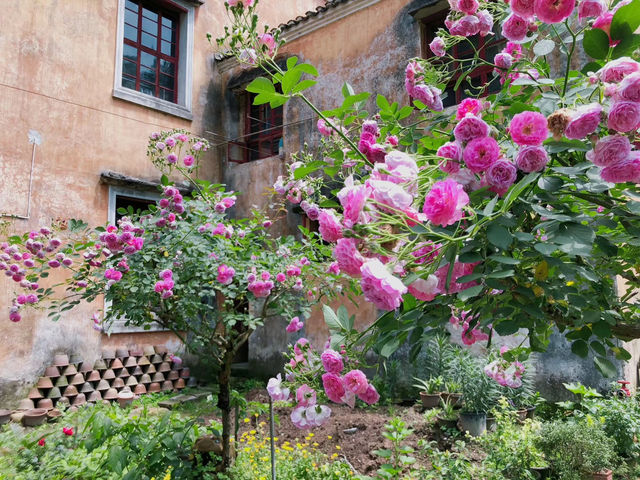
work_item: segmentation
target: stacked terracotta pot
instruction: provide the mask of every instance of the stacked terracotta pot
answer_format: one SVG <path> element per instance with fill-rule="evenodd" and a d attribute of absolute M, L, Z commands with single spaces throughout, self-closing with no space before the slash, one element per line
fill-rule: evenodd
<path fill-rule="evenodd" d="M 19 405 L 19 410 L 27 410 L 35 407 L 48 410 L 60 405 L 79 406 L 88 402 L 111 401 L 117 400 L 119 391 L 127 387 L 136 395 L 142 395 L 148 393 L 174 391 L 197 385 L 196 379 L 190 376 L 189 368 L 174 360 L 173 355 L 167 351 L 165 346 L 147 346 L 132 348 L 103 349 L 101 358 L 91 364 L 74 355 L 56 354 L 52 365 L 46 368 L 44 374 L 29 393 L 28 398 L 22 400 Z"/>

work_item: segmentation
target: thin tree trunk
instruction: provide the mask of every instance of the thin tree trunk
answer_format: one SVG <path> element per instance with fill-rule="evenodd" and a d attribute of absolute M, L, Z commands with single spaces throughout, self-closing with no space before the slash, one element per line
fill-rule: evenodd
<path fill-rule="evenodd" d="M 223 471 L 225 471 L 231 466 L 230 438 L 232 429 L 231 420 L 230 385 L 231 367 L 233 356 L 229 351 L 224 357 L 223 364 L 219 376 L 219 386 L 218 407 L 221 411 L 222 417 L 222 463 Z"/>

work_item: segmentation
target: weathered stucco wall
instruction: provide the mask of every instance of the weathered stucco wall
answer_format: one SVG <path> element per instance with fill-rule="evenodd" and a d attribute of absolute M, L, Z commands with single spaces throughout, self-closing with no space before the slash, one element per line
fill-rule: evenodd
<path fill-rule="evenodd" d="M 32 150 L 27 137 L 29 130 L 38 130 L 44 139 L 35 154 L 30 220 L 9 219 L 2 233 L 22 233 L 48 224 L 56 218 L 82 218 L 93 226 L 107 222 L 108 187 L 99 183 L 100 172 L 107 170 L 155 181 L 160 177 L 145 155 L 147 138 L 152 131 L 182 127 L 202 136 L 215 125 L 215 106 L 221 100 L 210 92 L 214 51 L 206 39 L 206 32 L 218 35 L 227 19 L 222 1 L 210 0 L 196 8 L 193 61 L 193 122 L 112 97 L 116 60 L 117 0 L 5 0 L 3 4 L 0 70 L 0 213 L 25 215 L 27 207 L 28 181 Z M 0 279 L 0 313 L 0 402 L 22 395 L 49 362 L 56 351 L 82 354 L 88 361 L 99 354 L 100 344 L 165 343 L 176 346 L 176 338 L 166 333 L 119 335 L 108 338 L 94 331 L 89 320 L 94 308 L 86 305 L 69 312 L 57 323 L 50 322 L 43 311 L 31 311 L 17 324 L 9 322 L 7 310 L 13 294 L 13 284 L 3 275 Z M 320 0 L 280 0 L 276 6 L 264 1 L 260 12 L 267 23 L 275 25 L 317 6 Z M 212 150 L 204 159 L 201 176 L 214 181 L 221 180 L 220 163 Z"/>

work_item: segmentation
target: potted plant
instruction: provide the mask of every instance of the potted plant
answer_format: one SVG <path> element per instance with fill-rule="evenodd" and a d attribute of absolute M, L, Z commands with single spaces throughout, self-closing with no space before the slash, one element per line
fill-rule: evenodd
<path fill-rule="evenodd" d="M 414 377 L 417 383 L 413 386 L 419 390 L 421 400 L 423 407 L 428 409 L 437 407 L 440 403 L 441 399 L 440 393 L 444 384 L 444 379 L 440 376 L 434 377 L 425 380 L 419 379 Z"/>
<path fill-rule="evenodd" d="M 441 411 L 436 417 L 436 422 L 439 426 L 444 428 L 453 429 L 457 427 L 458 415 L 454 408 L 454 405 L 450 402 L 442 401 L 442 407 Z"/>
<path fill-rule="evenodd" d="M 460 383 L 455 380 L 446 380 L 445 383 L 445 391 L 441 395 L 444 402 L 451 403 L 452 406 L 456 406 L 462 398 L 461 387 Z"/>
<path fill-rule="evenodd" d="M 462 397 L 463 403 L 460 412 L 459 418 L 462 431 L 466 431 L 472 436 L 481 436 L 486 430 L 486 423 L 487 413 L 494 402 L 496 397 L 496 384 L 484 372 L 480 360 L 473 358 L 469 355 L 461 361 L 460 368 L 461 377 Z"/>

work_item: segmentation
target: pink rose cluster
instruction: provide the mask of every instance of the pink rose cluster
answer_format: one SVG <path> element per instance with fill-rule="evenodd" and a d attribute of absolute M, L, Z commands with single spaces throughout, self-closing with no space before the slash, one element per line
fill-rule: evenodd
<path fill-rule="evenodd" d="M 234 206 L 236 202 L 237 197 L 234 195 L 229 195 L 218 199 L 215 204 L 214 208 L 216 212 L 220 214 L 224 214 L 228 208 L 230 208 Z M 234 192 L 229 192 L 232 193 Z"/>
<path fill-rule="evenodd" d="M 511 12 L 506 18 L 502 25 L 502 35 L 510 41 L 517 42 L 523 41 L 526 37 L 529 31 L 534 31 L 537 29 L 536 20 L 546 24 L 552 24 L 562 22 L 572 14 L 575 8 L 576 0 L 511 0 L 509 4 Z"/>
<path fill-rule="evenodd" d="M 292 422 L 297 428 L 304 429 L 309 429 L 323 425 L 329 420 L 331 413 L 331 409 L 326 405 L 321 405 L 317 404 L 316 391 L 306 384 L 302 384 L 296 391 L 296 397 L 297 403 L 290 416 Z"/>
<path fill-rule="evenodd" d="M 489 11 L 485 9 L 480 10 L 480 3 L 476 0 L 449 0 L 451 10 L 444 23 L 451 35 L 457 36 L 470 37 L 478 34 L 483 37 L 489 35 L 493 28 L 494 19 Z"/>
<path fill-rule="evenodd" d="M 289 323 L 286 328 L 286 332 L 290 333 L 294 333 L 299 331 L 304 327 L 304 323 L 302 322 L 298 316 L 294 316 Z"/>
<path fill-rule="evenodd" d="M 158 212 L 160 217 L 155 223 L 155 225 L 161 228 L 166 226 L 172 229 L 177 228 L 176 223 L 177 215 L 184 213 L 185 209 L 183 202 L 183 198 L 178 189 L 169 185 L 163 191 L 163 198 L 159 200 L 158 204 L 159 210 Z"/>
<path fill-rule="evenodd" d="M 179 130 L 161 133 L 155 132 L 150 135 L 150 145 L 149 152 L 155 157 L 155 161 L 172 166 L 180 163 L 180 157 L 182 154 L 182 163 L 186 168 L 191 169 L 195 164 L 200 155 L 208 150 L 210 144 L 206 140 L 196 137 L 191 137 L 186 132 Z"/>
<path fill-rule="evenodd" d="M 223 285 L 229 285 L 233 280 L 235 273 L 235 269 L 226 265 L 227 264 L 222 264 L 218 266 L 218 274 L 216 278 L 217 282 Z"/>
<path fill-rule="evenodd" d="M 424 68 L 415 61 L 411 61 L 408 65 L 405 72 L 405 87 L 408 94 L 412 99 L 420 101 L 428 108 L 435 111 L 443 111 L 443 106 L 441 95 L 441 90 L 434 86 L 429 85 L 425 83 L 423 78 Z"/>
<path fill-rule="evenodd" d="M 358 144 L 358 148 L 367 158 L 373 164 L 383 161 L 387 152 L 386 147 L 378 142 L 377 141 L 380 136 L 380 131 L 376 121 L 365 121 L 363 124 Z"/>
<path fill-rule="evenodd" d="M 119 223 L 119 227 L 112 225 L 107 226 L 106 230 L 99 235 L 99 239 L 102 244 L 102 254 L 107 258 L 119 252 L 123 252 L 126 255 L 131 255 L 141 250 L 144 244 L 144 239 L 142 236 L 144 229 L 138 226 L 134 226 L 132 222 L 127 217 L 123 217 Z M 91 254 L 94 252 L 88 251 L 84 258 L 89 261 L 94 259 L 97 256 Z M 100 244 L 96 246 L 99 248 Z"/>
<path fill-rule="evenodd" d="M 461 335 L 461 339 L 464 344 L 469 346 L 474 344 L 479 341 L 485 341 L 489 339 L 489 335 L 485 333 L 476 325 L 471 329 L 470 323 L 478 317 L 470 315 L 470 311 L 462 311 L 459 316 L 452 315 L 450 319 L 451 325 L 462 328 Z"/>
<path fill-rule="evenodd" d="M 259 298 L 263 298 L 268 297 L 271 293 L 271 291 L 274 287 L 274 283 L 271 279 L 270 281 L 271 275 L 268 271 L 263 271 L 259 277 L 253 272 L 249 274 L 247 278 L 248 282 L 248 290 L 253 293 L 255 297 Z"/>
<path fill-rule="evenodd" d="M 255 0 L 227 0 L 229 7 L 238 7 L 242 9 L 250 8 L 253 4 Z"/>
<path fill-rule="evenodd" d="M 166 299 L 173 296 L 173 290 L 174 286 L 173 273 L 171 269 L 166 269 L 159 272 L 160 281 L 156 282 L 154 289 L 156 293 L 160 294 L 162 299 Z"/>
<path fill-rule="evenodd" d="M 523 364 L 517 361 L 513 362 L 507 362 L 505 359 L 501 357 L 488 364 L 484 368 L 484 373 L 502 386 L 512 388 L 520 388 L 522 385 L 522 377 L 525 372 L 525 368 Z"/>

